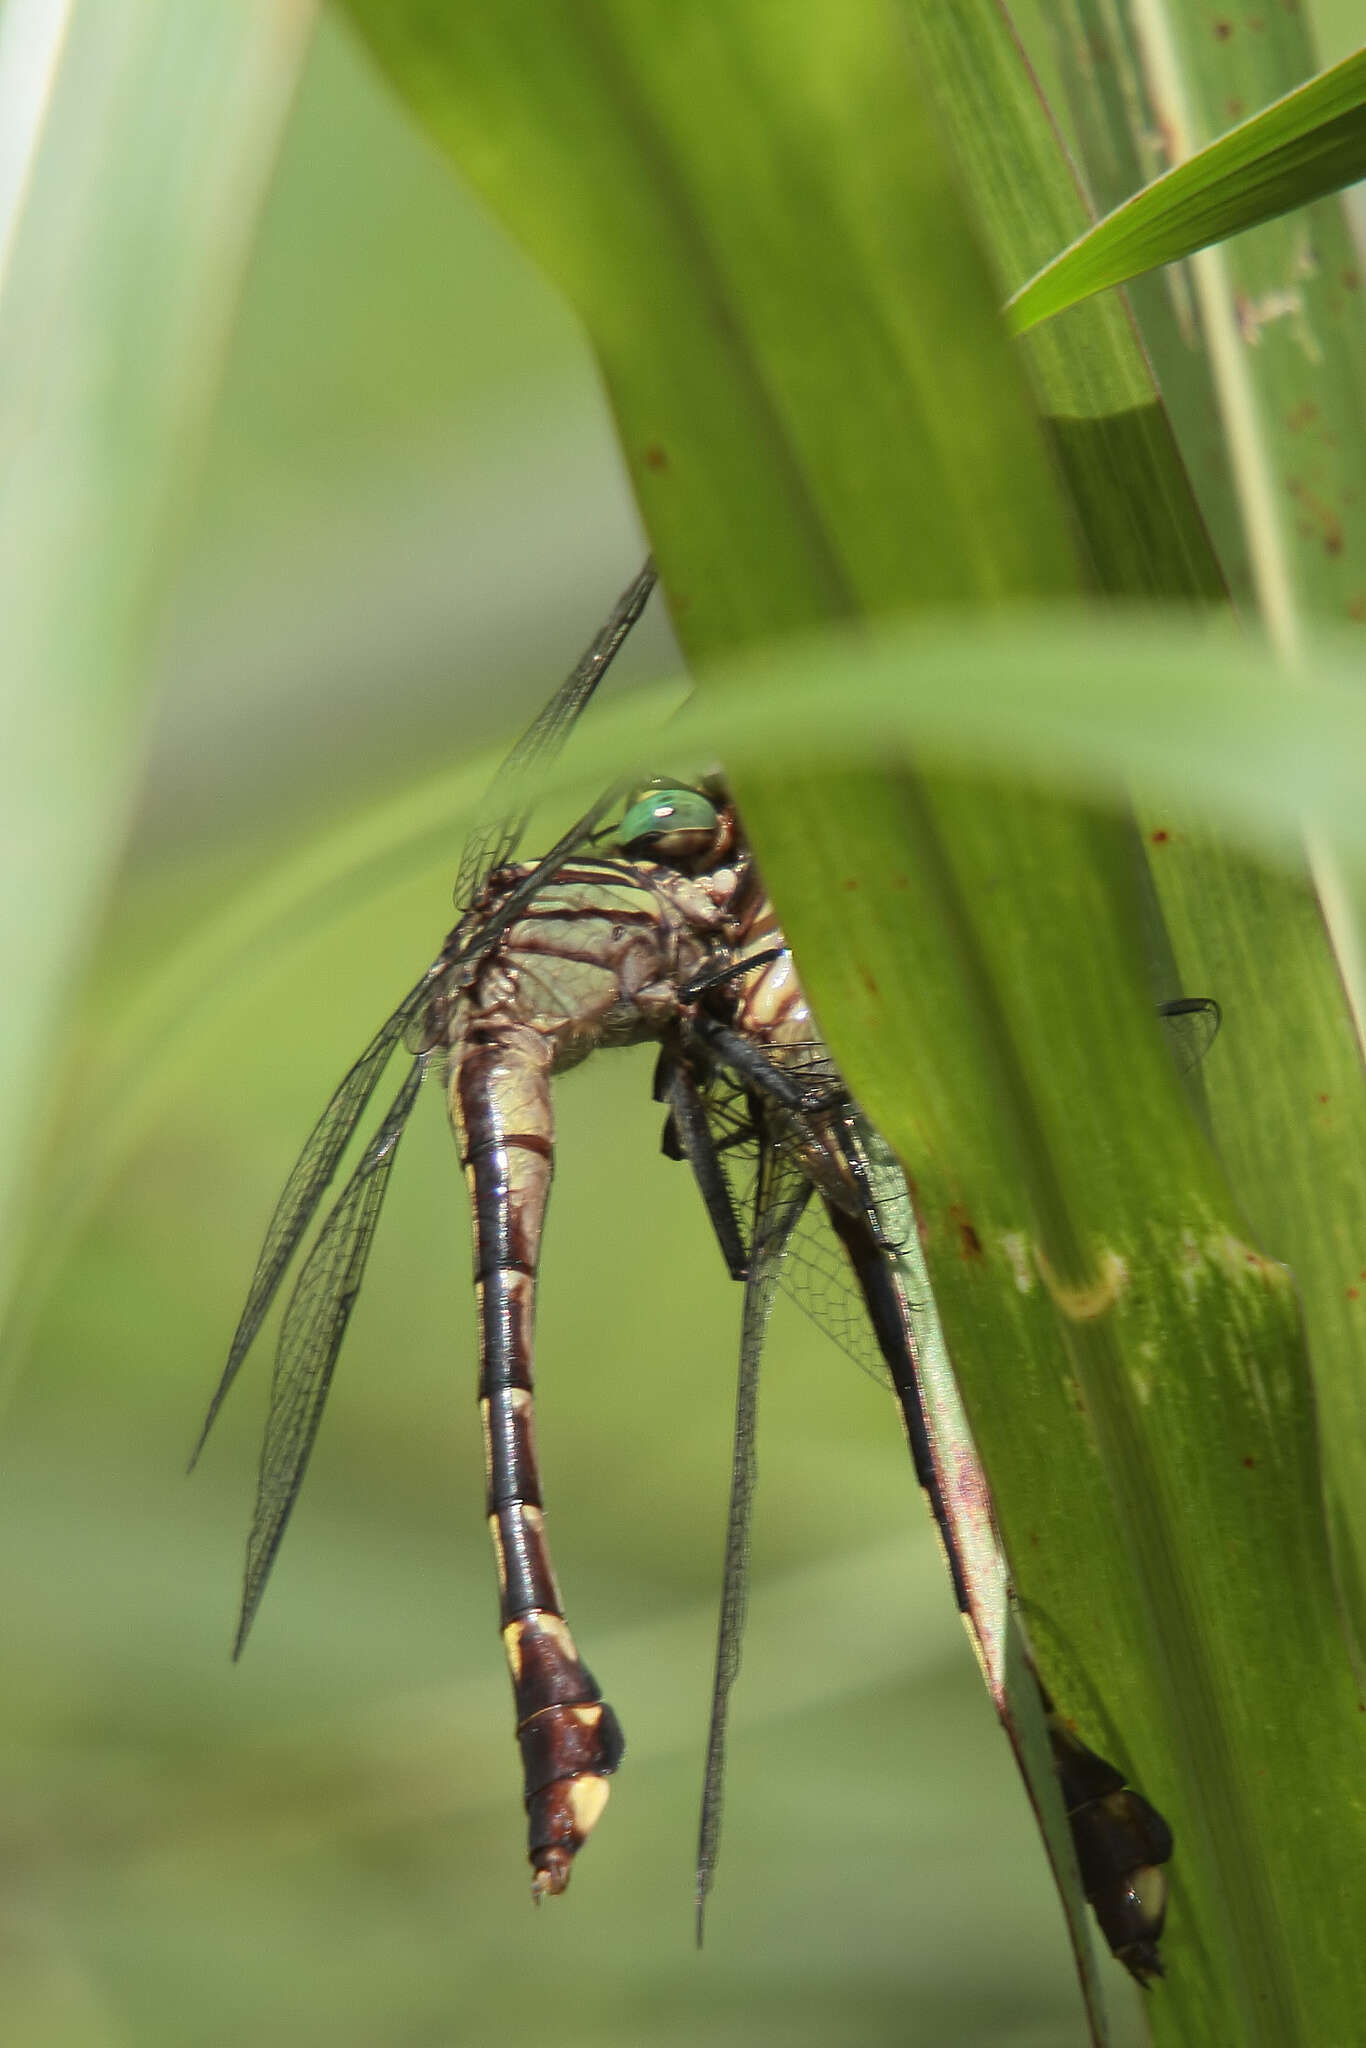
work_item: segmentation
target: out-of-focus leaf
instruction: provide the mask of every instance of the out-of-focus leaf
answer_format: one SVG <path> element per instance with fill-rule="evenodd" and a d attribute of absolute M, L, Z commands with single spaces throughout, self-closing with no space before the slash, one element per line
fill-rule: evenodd
<path fill-rule="evenodd" d="M 1013 330 L 1020 333 L 1094 294 L 1277 217 L 1366 177 L 1366 51 L 1361 51 L 1303 85 L 1188 158 L 1100 220 L 1011 297 L 1006 311 Z"/>
<path fill-rule="evenodd" d="M 948 617 L 858 635 L 803 641 L 727 669 L 725 699 L 684 701 L 681 681 L 639 692 L 591 714 L 567 759 L 545 773 L 542 793 L 554 816 L 581 813 L 607 784 L 658 772 L 696 776 L 715 758 L 796 768 L 814 755 L 846 770 L 864 767 L 886 741 L 945 771 L 1028 776 L 1092 804 L 1120 808 L 1136 776 L 1156 803 L 1180 809 L 1198 800 L 1225 840 L 1267 869 L 1298 869 L 1303 821 L 1313 819 L 1356 874 L 1366 877 L 1366 719 L 1352 642 L 1326 635 L 1315 647 L 1312 672 L 1292 689 L 1272 656 L 1229 628 L 1139 611 L 1107 618 L 1037 609 L 994 622 Z M 196 1070 L 228 989 L 255 987 L 285 964 L 304 935 L 316 937 L 431 866 L 445 879 L 460 835 L 498 758 L 492 751 L 355 816 L 237 895 L 113 1009 L 106 1006 L 66 1115 L 82 1134 L 70 1173 L 55 1176 L 44 1197 L 43 1230 L 53 1260 L 141 1140 L 179 1081 Z"/>
<path fill-rule="evenodd" d="M 13 1269 L 21 1193 L 43 1125 L 69 1004 L 101 891 L 119 849 L 140 749 L 150 648 L 259 205 L 313 19 L 311 0 L 212 0 L 189 9 L 157 0 L 116 8 L 85 0 L 72 7 L 8 4 L 0 17 L 0 101 L 8 151 L 0 207 L 0 601 L 6 671 L 0 698 L 0 848 L 5 876 L 0 959 L 6 993 L 0 1035 L 0 1297 Z"/>

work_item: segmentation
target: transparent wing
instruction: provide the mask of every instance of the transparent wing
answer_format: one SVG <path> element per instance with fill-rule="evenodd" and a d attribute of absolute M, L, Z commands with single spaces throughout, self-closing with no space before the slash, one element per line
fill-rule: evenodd
<path fill-rule="evenodd" d="M 210 1404 L 190 1464 L 196 1463 L 223 1402 L 271 1306 L 291 1258 L 313 1218 L 345 1148 L 395 1048 L 427 999 L 434 970 L 429 969 L 385 1022 L 340 1083 L 307 1140 L 279 1198 L 267 1230 L 250 1287 L 221 1377 Z"/>
<path fill-rule="evenodd" d="M 1158 1014 L 1163 1020 L 1178 1069 L 1182 1073 L 1190 1072 L 1203 1060 L 1219 1030 L 1222 1019 L 1220 1005 L 1212 997 L 1181 997 L 1158 1005 Z"/>
<path fill-rule="evenodd" d="M 776 1271 L 780 1289 L 865 1372 L 884 1386 L 891 1382 L 846 1256 L 826 1218 L 822 1204 L 805 1205 L 792 1221 Z M 755 1215 L 762 1139 L 746 1089 L 722 1069 L 707 1075 L 700 1091 L 714 1150 L 730 1191 L 732 1209 L 740 1225 L 746 1262 L 752 1261 L 752 1219 Z M 825 1045 L 814 1040 L 807 1045 L 765 1049 L 773 1063 L 837 1098 L 844 1098 L 844 1085 Z M 794 1122 L 786 1152 L 799 1172 Z M 876 1187 L 867 1190 L 876 1205 Z"/>
<path fill-rule="evenodd" d="M 745 1284 L 726 1547 L 696 1867 L 696 1931 L 698 1946 L 702 1944 L 706 1901 L 713 1882 L 722 1820 L 725 1755 L 730 1695 L 739 1668 L 748 1594 L 748 1573 L 753 1496 L 757 1473 L 755 1449 L 759 1372 L 765 1333 L 791 1234 L 814 1190 L 792 1160 L 768 1145 L 761 1147 L 752 1212 L 749 1269 Z"/>
<path fill-rule="evenodd" d="M 419 1021 L 436 978 L 488 951 L 543 883 L 590 834 L 615 799 L 610 791 L 577 823 L 455 951 L 429 969 L 391 1015 L 343 1079 L 306 1142 L 282 1192 L 270 1222 L 228 1358 L 189 1463 L 194 1468 L 219 1411 L 274 1300 L 286 1270 L 333 1177 L 342 1154 L 395 1047 Z M 485 799 L 483 820 L 469 837 L 462 855 L 456 900 L 464 906 L 486 873 L 509 858 L 524 826 L 526 800 L 537 772 L 554 756 L 643 609 L 656 580 L 653 565 L 648 559 L 583 657 L 504 762 Z"/>
<path fill-rule="evenodd" d="M 361 1282 L 399 1143 L 425 1071 L 426 1058 L 419 1056 L 339 1197 L 300 1272 L 282 1326 L 276 1358 L 253 1520 L 249 1536 L 242 1603 L 233 1654 L 239 1655 L 256 1612 L 312 1452 L 339 1350 Z"/>
<path fill-rule="evenodd" d="M 518 741 L 493 778 L 481 806 L 481 813 L 461 853 L 454 898 L 460 908 L 467 906 L 485 876 L 511 859 L 525 827 L 536 776 L 554 758 L 643 610 L 657 578 L 652 560 L 648 561 L 618 601 L 609 619 L 559 689 Z"/>
<path fill-rule="evenodd" d="M 460 968 L 490 950 L 535 895 L 585 842 L 592 838 L 597 826 L 620 801 L 621 791 L 614 785 L 599 798 L 505 896 L 500 897 L 495 908 L 477 916 L 467 914 L 459 929 L 458 943 L 442 964 L 448 969 Z"/>

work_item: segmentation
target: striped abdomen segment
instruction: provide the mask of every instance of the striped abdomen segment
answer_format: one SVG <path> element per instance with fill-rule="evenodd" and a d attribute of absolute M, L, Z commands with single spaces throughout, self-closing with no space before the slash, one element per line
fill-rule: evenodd
<path fill-rule="evenodd" d="M 486 1508 L 498 1566 L 501 1630 L 513 1683 L 528 1819 L 528 1848 L 535 1896 L 564 1890 L 573 1861 L 607 1803 L 607 1779 L 622 1757 L 620 1726 L 577 1652 L 566 1622 L 545 1538 L 533 1429 L 533 1340 L 536 1272 L 553 1164 L 553 1122 L 550 1092 L 551 1045 L 525 1024 L 476 1025 L 454 1053 L 450 1104 L 471 1193 L 481 1350 L 480 1403 L 486 1450 Z"/>

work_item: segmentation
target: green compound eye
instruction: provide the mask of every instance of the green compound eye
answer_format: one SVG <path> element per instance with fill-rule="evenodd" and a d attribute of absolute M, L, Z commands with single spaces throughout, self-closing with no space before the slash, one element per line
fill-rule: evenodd
<path fill-rule="evenodd" d="M 718 837 L 720 818 L 717 808 L 703 793 L 687 788 L 656 787 L 643 792 L 629 807 L 616 834 L 617 844 L 628 854 L 682 865 L 706 856 Z"/>

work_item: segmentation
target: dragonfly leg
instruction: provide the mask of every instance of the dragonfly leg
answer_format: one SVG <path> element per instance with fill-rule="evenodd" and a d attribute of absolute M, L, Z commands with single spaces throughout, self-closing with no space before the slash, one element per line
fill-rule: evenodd
<path fill-rule="evenodd" d="M 684 1005 L 693 1003 L 706 992 L 733 982 L 783 960 L 786 953 L 786 946 L 773 946 L 763 951 L 747 955 L 702 973 L 686 984 L 679 991 L 680 1000 Z"/>
<path fill-rule="evenodd" d="M 871 1185 L 866 1155 L 847 1125 L 852 1101 L 842 1084 L 824 1079 L 817 1083 L 802 1082 L 761 1047 L 754 1045 L 737 1031 L 704 1016 L 689 1021 L 687 1032 L 701 1043 L 711 1057 L 748 1086 L 769 1097 L 790 1114 L 822 1124 L 827 1142 L 839 1160 L 841 1181 L 847 1181 L 855 1209 L 865 1221 L 881 1251 L 895 1253 L 901 1247 L 886 1234 Z"/>
<path fill-rule="evenodd" d="M 850 1216 L 827 1198 L 825 1210 L 851 1264 L 892 1382 L 905 1427 L 916 1476 L 930 1506 L 960 1612 L 973 1624 L 974 1606 L 964 1574 L 959 1545 L 938 1470 L 918 1382 L 916 1357 L 899 1282 L 868 1221 Z"/>
<path fill-rule="evenodd" d="M 535 1897 L 564 1890 L 576 1855 L 600 1816 L 624 1746 L 619 1724 L 575 1647 L 563 1610 L 545 1536 L 533 1424 L 533 1335 L 535 1278 L 553 1163 L 549 1046 L 540 1035 L 522 1025 L 492 1026 L 472 1033 L 453 1055 L 450 1106 L 471 1191 L 481 1346 L 480 1408 L 485 1440 L 488 1520 L 498 1566 L 501 1631 L 513 1682 Z"/>
<path fill-rule="evenodd" d="M 748 1273 L 748 1251 L 697 1084 L 686 1064 L 668 1052 L 662 1053 L 656 1068 L 654 1098 L 667 1104 L 669 1113 L 665 1136 L 665 1149 L 669 1156 L 686 1158 L 693 1171 L 731 1279 L 743 1281 Z"/>
<path fill-rule="evenodd" d="M 741 1033 L 710 1017 L 700 1015 L 688 1020 L 687 1035 L 698 1042 L 718 1062 L 738 1078 L 790 1112 L 807 1117 L 844 1106 L 848 1099 L 841 1090 L 833 1090 L 823 1082 L 816 1086 L 802 1082 Z"/>

